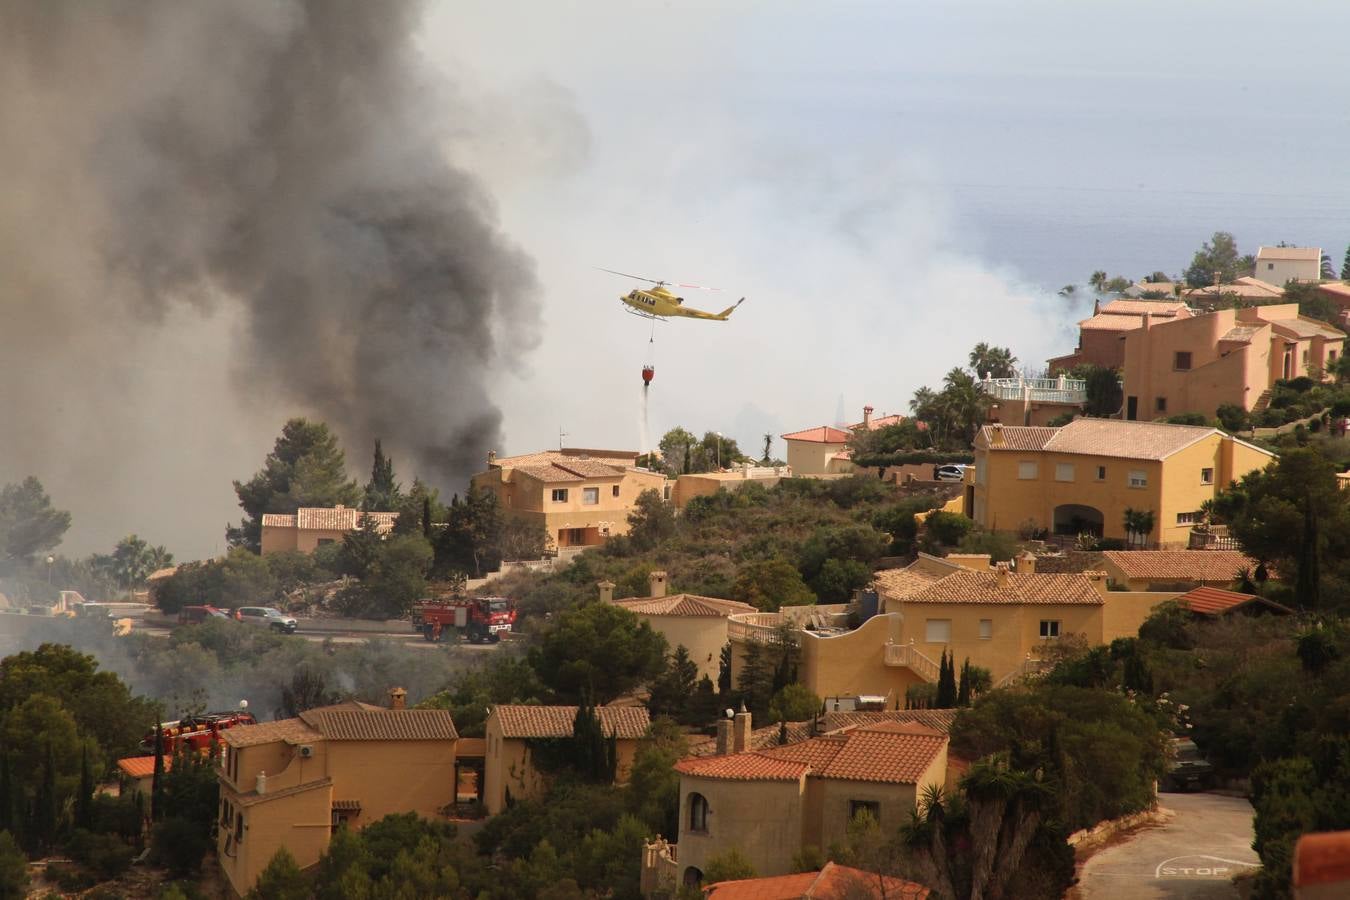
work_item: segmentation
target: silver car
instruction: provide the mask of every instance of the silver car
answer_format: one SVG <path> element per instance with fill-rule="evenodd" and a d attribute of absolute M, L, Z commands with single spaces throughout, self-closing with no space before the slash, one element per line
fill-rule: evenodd
<path fill-rule="evenodd" d="M 296 633 L 297 623 L 295 618 L 287 616 L 275 608 L 261 607 L 242 607 L 237 609 L 235 615 L 236 619 L 242 622 L 268 627 L 275 631 L 290 634 Z"/>

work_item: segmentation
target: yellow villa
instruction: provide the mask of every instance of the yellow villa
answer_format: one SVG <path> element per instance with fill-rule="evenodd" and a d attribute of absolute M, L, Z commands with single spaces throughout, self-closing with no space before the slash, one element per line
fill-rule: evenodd
<path fill-rule="evenodd" d="M 246 895 L 278 849 L 285 846 L 302 868 L 315 864 L 327 847 L 332 834 L 340 825 L 358 829 L 389 814 L 412 812 L 431 819 L 442 815 L 456 801 L 456 732 L 448 711 L 403 709 L 406 692 L 396 688 L 391 694 L 391 709 L 354 702 L 308 710 L 298 717 L 222 731 L 217 857 L 234 892 Z"/>
<path fill-rule="evenodd" d="M 485 769 L 483 800 L 489 815 L 496 815 L 518 800 L 538 797 L 544 793 L 548 782 L 548 775 L 536 767 L 531 750 L 531 741 L 572 737 L 578 706 L 506 705 L 493 706 L 486 722 Z M 626 782 L 638 744 L 646 737 L 650 726 L 649 712 L 643 707 L 596 707 L 603 734 L 617 738 L 617 783 Z"/>
<path fill-rule="evenodd" d="M 743 602 L 688 594 L 667 595 L 667 572 L 655 571 L 649 574 L 649 597 L 613 600 L 614 583 L 602 581 L 599 585 L 601 602 L 612 603 L 633 613 L 665 637 L 671 650 L 683 645 L 698 668 L 698 678 L 709 677 L 715 684 L 719 674 L 721 652 L 728 639 L 728 616 L 757 612 L 756 608 Z"/>
<path fill-rule="evenodd" d="M 472 476 L 472 487 L 494 492 L 504 514 L 536 523 L 544 529 L 552 546 L 559 549 L 600 545 L 609 536 L 627 533 L 629 517 L 641 492 L 654 489 L 665 496 L 665 475 L 636 467 L 637 452 L 566 448 L 560 451 L 547 451 L 500 459 L 490 452 L 487 471 Z"/>
<path fill-rule="evenodd" d="M 358 529 L 363 516 L 368 516 L 375 521 L 378 530 L 382 535 L 391 532 L 398 515 L 394 512 L 377 511 L 367 512 L 339 505 L 332 508 L 300 508 L 293 514 L 264 514 L 261 523 L 261 551 L 263 555 L 288 551 L 311 553 L 319 546 L 341 542 L 345 535 Z"/>
<path fill-rule="evenodd" d="M 1186 548 L 1192 526 L 1199 521 L 1201 504 L 1237 478 L 1272 463 L 1275 455 L 1214 428 L 1101 419 L 1080 418 L 1060 428 L 986 425 L 976 437 L 974 485 L 968 485 L 969 510 L 977 523 L 987 530 L 1010 532 L 1026 529 L 1046 529 L 1058 534 L 1092 533 L 1100 537 L 1135 540 L 1150 546 Z M 1154 529 L 1147 535 L 1127 536 L 1124 527 L 1125 509 L 1154 513 Z"/>

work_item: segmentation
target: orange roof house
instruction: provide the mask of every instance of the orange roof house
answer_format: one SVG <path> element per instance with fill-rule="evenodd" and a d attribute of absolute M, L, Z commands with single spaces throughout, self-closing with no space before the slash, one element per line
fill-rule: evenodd
<path fill-rule="evenodd" d="M 1260 596 L 1203 586 L 1195 588 L 1178 598 L 1178 602 L 1197 615 L 1214 617 L 1240 611 L 1245 612 L 1272 612 L 1283 615 L 1291 615 L 1295 611 L 1279 603 Z"/>
<path fill-rule="evenodd" d="M 708 900 L 791 900 L 853 898 L 857 900 L 924 900 L 931 894 L 927 888 L 913 882 L 828 862 L 822 870 L 788 875 L 720 882 L 703 888 Z"/>
<path fill-rule="evenodd" d="M 873 416 L 874 408 L 870 405 L 864 407 L 862 421 L 843 428 L 826 425 L 805 429 L 781 435 L 782 439 L 787 442 L 787 462 L 794 475 L 813 476 L 817 475 L 846 474 L 852 471 L 851 452 L 846 446 L 854 431 L 873 431 L 903 422 L 906 417 L 899 415 Z"/>
<path fill-rule="evenodd" d="M 491 708 L 485 727 L 486 753 L 485 760 L 483 801 L 489 814 L 496 815 L 516 801 L 543 795 L 549 783 L 549 774 L 534 765 L 533 741 L 572 737 L 578 706 L 500 705 Z M 626 783 L 639 742 L 646 738 L 650 727 L 650 718 L 646 707 L 624 707 L 604 706 L 595 709 L 603 734 L 615 737 L 618 762 L 615 782 Z"/>
<path fill-rule="evenodd" d="M 1185 590 L 1197 586 L 1226 587 L 1236 581 L 1240 570 L 1245 569 L 1251 572 L 1257 568 L 1258 562 L 1239 551 L 1203 550 L 1149 550 L 1115 551 L 1104 552 L 1102 567 L 1114 584 L 1133 590 Z"/>
<path fill-rule="evenodd" d="M 599 585 L 601 602 L 611 603 L 635 614 L 655 631 L 663 635 L 672 651 L 682 645 L 698 668 L 698 678 L 707 677 L 715 682 L 719 675 L 721 651 L 728 639 L 728 621 L 730 616 L 757 612 L 756 607 L 743 602 L 689 594 L 667 595 L 667 574 L 661 570 L 649 573 L 649 596 L 613 600 L 614 585 L 606 580 Z"/>
<path fill-rule="evenodd" d="M 926 785 L 943 786 L 947 774 L 947 733 L 916 722 L 889 721 L 859 725 L 832 734 L 763 749 L 747 749 L 751 733 L 749 713 L 740 713 L 732 723 L 722 719 L 718 727 L 733 732 L 732 753 L 682 759 L 674 766 L 680 777 L 680 826 L 677 856 L 681 883 L 699 883 L 709 860 L 729 847 L 739 847 L 758 872 L 776 876 L 791 872 L 792 858 L 806 846 L 824 847 L 845 838 L 850 821 L 859 814 L 869 814 L 888 832 L 908 821 Z"/>
<path fill-rule="evenodd" d="M 1118 370 L 1125 364 L 1124 334 L 1142 327 L 1146 314 L 1155 319 L 1174 320 L 1188 318 L 1194 314 L 1185 302 L 1172 300 L 1114 299 L 1103 306 L 1097 301 L 1092 316 L 1079 322 L 1080 335 L 1077 348 L 1070 354 L 1048 360 L 1050 374 L 1069 370 L 1078 365 L 1087 364 Z"/>
<path fill-rule="evenodd" d="M 319 546 L 341 541 L 345 535 L 358 529 L 363 518 L 368 516 L 375 521 L 377 529 L 381 534 L 388 534 L 392 529 L 399 513 L 382 511 L 364 511 L 339 505 L 332 508 L 300 508 L 293 514 L 264 514 L 262 518 L 261 551 L 263 555 L 276 552 L 295 551 L 310 553 Z"/>

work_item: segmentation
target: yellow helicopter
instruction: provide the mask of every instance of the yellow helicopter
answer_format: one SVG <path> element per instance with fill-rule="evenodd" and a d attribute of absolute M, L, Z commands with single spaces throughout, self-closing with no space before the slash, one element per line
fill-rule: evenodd
<path fill-rule="evenodd" d="M 600 269 L 608 273 L 651 283 L 654 287 L 647 289 L 635 289 L 619 298 L 628 307 L 626 311 L 644 318 L 655 320 L 664 320 L 670 317 L 682 317 L 707 320 L 724 321 L 744 302 L 745 296 L 719 314 L 684 306 L 684 299 L 667 288 L 690 288 L 713 291 L 722 289 L 684 283 L 676 283 L 652 279 L 606 269 Z"/>

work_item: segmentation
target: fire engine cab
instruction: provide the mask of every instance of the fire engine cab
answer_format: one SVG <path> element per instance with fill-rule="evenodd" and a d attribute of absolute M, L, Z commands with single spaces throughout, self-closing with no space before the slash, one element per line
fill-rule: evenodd
<path fill-rule="evenodd" d="M 444 641 L 449 630 L 454 629 L 461 633 L 472 643 L 488 642 L 497 643 L 503 634 L 511 632 L 517 614 L 513 601 L 500 597 L 458 597 L 445 600 L 426 600 L 413 605 L 412 612 L 413 629 L 422 633 L 427 641 L 437 642 Z"/>

